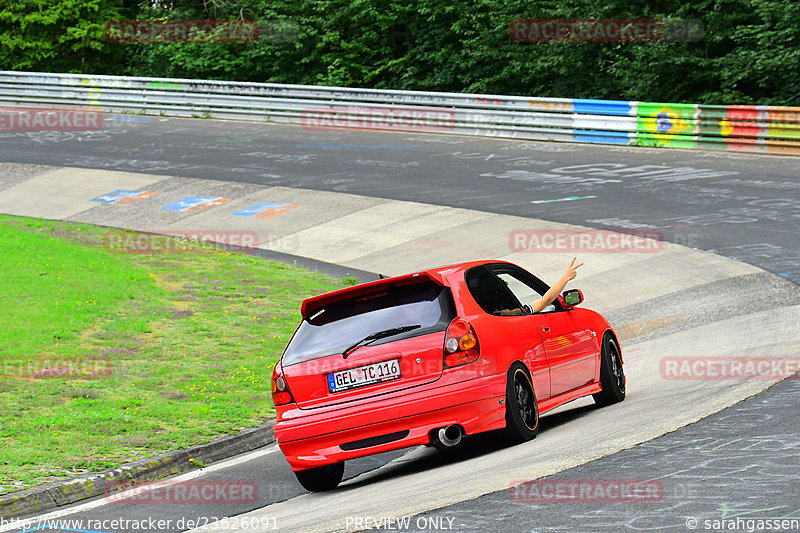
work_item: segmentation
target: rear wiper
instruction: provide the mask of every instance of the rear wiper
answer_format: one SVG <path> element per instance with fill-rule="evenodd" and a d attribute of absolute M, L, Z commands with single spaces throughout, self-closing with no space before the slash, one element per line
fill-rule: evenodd
<path fill-rule="evenodd" d="M 369 335 L 360 340 L 344 350 L 342 354 L 345 359 L 349 356 L 352 351 L 361 346 L 367 345 L 377 340 L 395 335 L 421 327 L 420 323 L 415 325 L 409 325 L 383 330 Z"/>

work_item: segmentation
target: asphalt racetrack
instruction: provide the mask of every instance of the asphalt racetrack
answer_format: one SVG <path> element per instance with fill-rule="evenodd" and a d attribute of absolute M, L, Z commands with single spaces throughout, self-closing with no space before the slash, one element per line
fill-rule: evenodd
<path fill-rule="evenodd" d="M 611 229 L 658 229 L 671 242 L 712 252 L 761 267 L 796 282 L 800 280 L 800 259 L 797 234 L 800 229 L 800 158 L 712 152 L 534 142 L 424 134 L 335 131 L 305 131 L 300 127 L 219 121 L 122 116 L 105 120 L 109 127 L 101 132 L 26 132 L 1 134 L 3 161 L 160 174 L 331 191 L 436 204 Z"/>
<path fill-rule="evenodd" d="M 494 434 L 476 436 L 448 454 L 422 447 L 353 461 L 339 490 L 326 494 L 305 494 L 274 446 L 200 473 L 203 479 L 250 479 L 259 483 L 259 501 L 240 506 L 115 505 L 99 500 L 47 515 L 50 520 L 84 520 L 80 529 L 98 531 L 242 530 L 243 522 L 214 523 L 211 518 L 242 516 L 260 531 L 398 530 L 423 531 L 552 531 L 747 530 L 749 520 L 774 521 L 800 519 L 799 399 L 797 375 L 761 392 L 769 383 L 664 381 L 645 354 L 679 352 L 784 357 L 800 354 L 800 159 L 728 153 L 533 142 L 411 133 L 308 131 L 293 126 L 147 117 L 110 117 L 102 132 L 29 132 L 0 134 L 0 161 L 10 162 L 0 175 L 0 194 L 25 182 L 20 176 L 40 165 L 170 176 L 353 195 L 618 231 L 647 231 L 676 246 L 669 272 L 681 272 L 672 288 L 665 273 L 649 294 L 642 286 L 628 303 L 628 287 L 659 269 L 656 260 L 624 263 L 624 274 L 612 287 L 600 272 L 585 283 L 605 290 L 596 302 L 612 323 L 641 328 L 628 331 L 634 355 L 625 361 L 631 387 L 627 401 L 602 410 L 583 400 L 543 418 L 541 435 L 525 445 L 508 447 Z M 529 257 L 510 233 L 475 233 L 473 240 L 459 240 L 462 248 L 498 250 Z M 647 499 L 621 501 L 607 496 L 608 484 L 621 480 L 648 482 L 656 489 Z M 584 482 L 606 497 L 545 501 L 543 490 L 568 490 Z M 724 277 L 693 269 L 715 264 L 713 257 L 692 249 L 725 256 Z M 171 521 L 167 527 L 141 528 L 148 518 Z M 378 257 L 350 265 L 365 270 L 381 264 Z M 580 259 L 592 263 L 593 253 L 583 250 Z M 564 269 L 544 265 L 547 273 Z M 687 283 L 694 274 L 703 282 Z M 587 296 L 586 307 L 597 308 Z"/>

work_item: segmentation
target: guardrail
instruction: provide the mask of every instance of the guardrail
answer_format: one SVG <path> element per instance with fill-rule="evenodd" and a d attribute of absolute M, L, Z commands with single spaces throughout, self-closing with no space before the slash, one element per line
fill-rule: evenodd
<path fill-rule="evenodd" d="M 800 107 L 732 105 L 728 106 L 448 93 L 178 79 L 4 71 L 0 71 L 0 107 L 86 107 L 108 113 L 125 113 L 260 121 L 298 124 L 309 129 L 351 129 L 417 131 L 523 139 L 723 150 L 791 155 L 800 155 Z"/>

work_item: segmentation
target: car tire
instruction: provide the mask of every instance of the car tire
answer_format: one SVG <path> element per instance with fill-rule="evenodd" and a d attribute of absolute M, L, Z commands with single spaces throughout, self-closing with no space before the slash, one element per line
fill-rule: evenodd
<path fill-rule="evenodd" d="M 620 351 L 616 339 L 608 331 L 603 338 L 603 343 L 601 351 L 600 363 L 601 367 L 600 372 L 601 392 L 594 394 L 593 398 L 596 404 L 600 406 L 606 406 L 620 402 L 625 399 L 626 391 L 626 380 L 620 356 Z"/>
<path fill-rule="evenodd" d="M 294 472 L 300 484 L 307 490 L 311 492 L 317 492 L 331 490 L 337 487 L 342 480 L 344 471 L 344 462 L 337 463 Z"/>
<path fill-rule="evenodd" d="M 519 443 L 531 440 L 537 435 L 539 428 L 539 411 L 537 402 L 530 377 L 521 364 L 514 364 L 508 371 L 506 398 L 506 432 L 510 441 L 514 443 Z"/>

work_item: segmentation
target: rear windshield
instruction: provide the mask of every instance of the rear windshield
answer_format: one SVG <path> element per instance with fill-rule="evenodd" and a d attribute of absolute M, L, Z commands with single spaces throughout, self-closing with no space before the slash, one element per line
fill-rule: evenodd
<path fill-rule="evenodd" d="M 284 352 L 282 365 L 286 366 L 330 355 L 342 353 L 346 349 L 371 334 L 393 328 L 417 325 L 421 327 L 369 343 L 375 345 L 444 330 L 455 315 L 450 289 L 429 282 L 397 287 L 385 287 L 374 293 L 343 301 L 333 303 L 314 312 L 308 319 L 303 321 Z"/>

